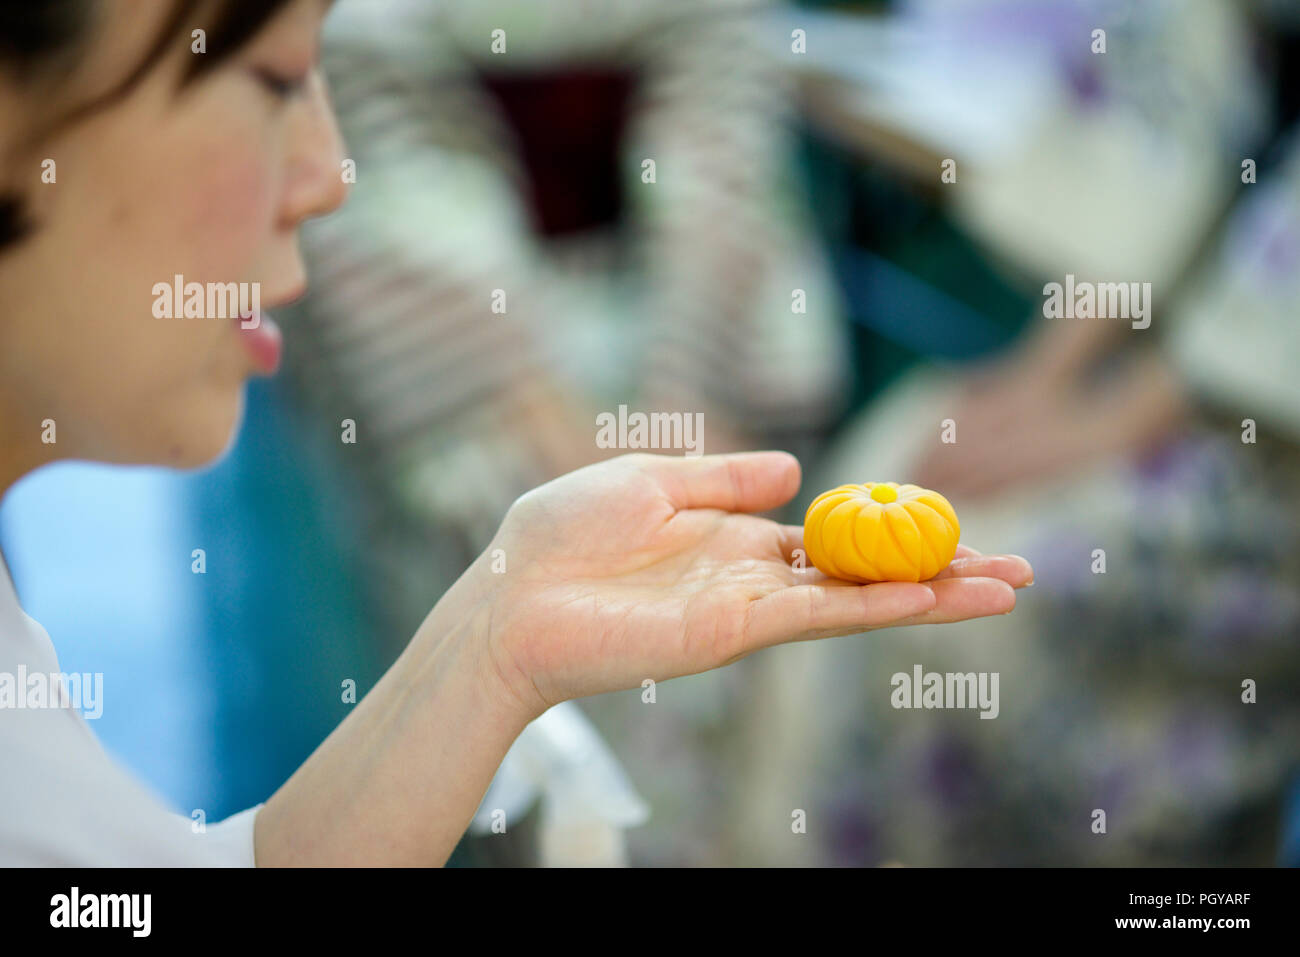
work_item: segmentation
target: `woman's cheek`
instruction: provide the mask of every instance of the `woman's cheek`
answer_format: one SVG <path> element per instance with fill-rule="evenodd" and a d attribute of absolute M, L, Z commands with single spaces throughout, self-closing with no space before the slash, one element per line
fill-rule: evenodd
<path fill-rule="evenodd" d="M 192 194 L 196 203 L 189 226 L 191 235 L 203 240 L 204 274 L 198 281 L 245 281 L 259 278 L 250 275 L 250 271 L 261 258 L 266 247 L 270 244 L 274 229 L 274 186 L 272 172 L 261 157 L 247 149 L 232 147 L 212 168 L 202 184 L 197 184 Z"/>
<path fill-rule="evenodd" d="M 271 131 L 246 116 L 228 114 L 228 121 L 214 126 L 190 142 L 191 155 L 185 163 L 176 163 L 176 168 L 202 170 L 202 180 L 189 183 L 180 198 L 186 212 L 181 216 L 186 244 L 201 251 L 203 275 L 194 277 L 199 281 L 249 281 L 262 278 L 248 275 L 273 240 L 276 220 L 276 197 L 281 177 L 279 159 L 280 147 Z"/>

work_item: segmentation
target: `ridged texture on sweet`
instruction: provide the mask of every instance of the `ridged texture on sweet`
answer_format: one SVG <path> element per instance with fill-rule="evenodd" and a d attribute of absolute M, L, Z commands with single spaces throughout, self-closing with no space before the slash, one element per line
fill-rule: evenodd
<path fill-rule="evenodd" d="M 954 557 L 960 534 L 959 521 L 950 503 L 939 493 L 910 484 L 884 483 L 866 483 L 841 486 L 819 494 L 808 507 L 804 524 L 804 545 L 809 559 L 815 567 L 830 577 L 862 582 L 928 580 L 948 565 Z M 878 485 L 890 486 L 897 494 L 896 500 L 882 503 L 872 498 L 872 489 Z M 883 490 L 877 495 L 887 498 L 891 495 Z"/>

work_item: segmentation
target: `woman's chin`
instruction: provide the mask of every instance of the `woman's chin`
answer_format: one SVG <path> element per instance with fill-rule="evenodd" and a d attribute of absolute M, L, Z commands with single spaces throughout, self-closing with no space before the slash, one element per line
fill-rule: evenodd
<path fill-rule="evenodd" d="M 188 421 L 168 423 L 165 440 L 144 453 L 141 458 L 152 464 L 181 469 L 195 469 L 211 465 L 225 457 L 236 441 L 242 420 L 243 408 L 243 391 L 242 387 L 232 396 L 224 396 L 221 405 L 210 405 L 187 417 Z"/>
<path fill-rule="evenodd" d="M 208 446 L 173 446 L 169 449 L 166 461 L 158 464 L 162 464 L 168 467 L 184 470 L 205 468 L 218 462 L 224 458 L 233 445 L 235 436 L 232 434 L 227 442 Z"/>

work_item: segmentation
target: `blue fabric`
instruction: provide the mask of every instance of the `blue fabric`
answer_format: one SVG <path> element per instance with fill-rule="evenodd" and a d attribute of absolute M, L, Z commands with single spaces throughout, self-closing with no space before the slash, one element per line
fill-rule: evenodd
<path fill-rule="evenodd" d="M 836 271 L 844 291 L 853 306 L 851 318 L 886 339 L 921 355 L 954 359 L 966 359 L 982 355 L 1005 344 L 1008 336 L 1004 328 L 968 306 L 882 257 L 866 250 L 843 246 L 835 256 Z"/>
<path fill-rule="evenodd" d="M 249 387 L 245 420 L 236 445 L 219 465 L 196 478 L 188 490 L 195 540 L 207 548 L 200 653 L 217 699 L 212 753 L 214 812 L 219 817 L 266 799 L 355 706 L 342 701 L 342 681 L 354 679 L 358 702 L 382 672 L 372 634 L 364 623 L 364 599 L 357 586 L 363 579 L 351 508 L 332 462 L 311 450 L 321 448 L 308 438 L 327 423 L 300 420 L 277 381 L 254 380 Z"/>

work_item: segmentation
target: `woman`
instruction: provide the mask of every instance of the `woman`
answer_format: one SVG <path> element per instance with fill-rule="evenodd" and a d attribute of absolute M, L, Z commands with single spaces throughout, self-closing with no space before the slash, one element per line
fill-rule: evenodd
<path fill-rule="evenodd" d="M 1008 612 L 1033 573 L 1024 559 L 965 551 L 934 582 L 850 586 L 792 566 L 802 530 L 750 515 L 788 502 L 799 486 L 799 463 L 783 452 L 685 458 L 629 455 L 573 472 L 525 494 L 511 506 L 491 544 L 435 606 L 391 670 L 269 801 L 204 830 L 172 812 L 108 758 L 77 711 L 62 706 L 0 709 L 0 862 L 11 864 L 436 864 L 446 861 L 510 744 L 528 722 L 559 701 L 719 667 L 775 643 Z M 270 317 L 200 318 L 158 308 L 160 283 L 259 283 L 261 304 L 275 306 L 300 296 L 306 282 L 297 251 L 297 227 L 342 203 L 341 147 L 316 65 L 323 0 L 132 3 L 53 1 L 2 14 L 0 87 L 6 195 L 0 227 L 0 296 L 8 310 L 0 331 L 0 491 L 46 462 L 61 458 L 196 467 L 222 454 L 238 421 L 244 380 L 276 369 L 281 342 Z M 0 578 L 0 673 L 53 674 L 59 664 L 44 630 L 21 612 L 6 571 Z"/>

